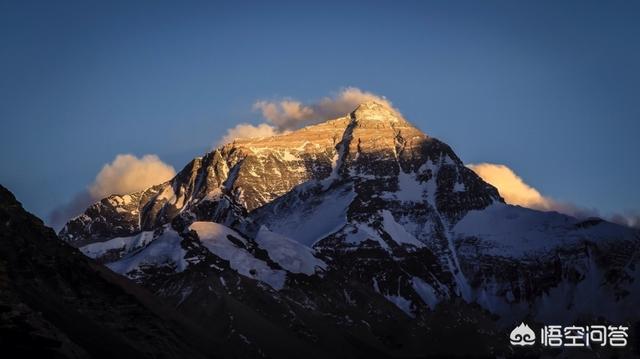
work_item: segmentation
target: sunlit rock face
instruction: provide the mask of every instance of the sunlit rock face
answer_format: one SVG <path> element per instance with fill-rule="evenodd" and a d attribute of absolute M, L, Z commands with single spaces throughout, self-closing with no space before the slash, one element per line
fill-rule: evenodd
<path fill-rule="evenodd" d="M 495 336 L 523 319 L 569 321 L 603 316 L 611 320 L 640 318 L 636 277 L 640 238 L 637 231 L 602 221 L 582 221 L 553 212 L 541 212 L 505 204 L 497 190 L 467 168 L 448 145 L 421 132 L 394 109 L 375 102 L 366 102 L 342 117 L 276 136 L 236 140 L 192 161 L 170 181 L 133 194 L 115 194 L 91 206 L 84 214 L 70 221 L 60 234 L 62 238 L 112 269 L 139 282 L 176 305 L 190 304 L 188 312 L 206 322 L 217 318 L 203 303 L 218 303 L 227 295 L 265 315 L 272 326 L 289 328 L 306 343 L 328 346 L 326 328 L 332 328 L 341 339 L 353 336 L 382 352 L 408 356 L 429 354 L 439 343 L 419 340 L 439 332 L 483 328 L 482 335 Z M 497 341 L 489 355 L 499 354 L 502 341 Z M 258 337 L 238 325 L 234 330 Z M 585 297 L 595 298 L 587 306 Z M 569 308 L 558 312 L 555 307 Z"/>
<path fill-rule="evenodd" d="M 404 119 L 394 110 L 376 102 L 368 102 L 361 105 L 346 116 L 275 137 L 237 140 L 190 162 L 175 178 L 165 183 L 127 196 L 115 195 L 91 206 L 86 213 L 72 220 L 61 232 L 61 236 L 71 242 L 83 243 L 90 239 L 102 240 L 114 234 L 120 236 L 132 234 L 168 223 L 180 213 L 188 212 L 197 219 L 219 221 L 230 224 L 240 221 L 244 212 L 251 212 L 285 194 L 297 185 L 314 180 L 324 180 L 331 176 L 376 179 L 382 184 L 391 182 L 397 184 L 400 171 L 418 176 L 420 181 L 427 182 L 439 167 L 444 167 L 439 180 L 444 187 L 451 185 L 450 193 L 456 184 L 485 192 L 475 206 L 483 207 L 498 197 L 497 192 L 464 167 L 449 147 L 427 136 Z M 449 203 L 442 202 L 443 208 L 455 215 L 456 208 L 445 208 Z M 429 195 L 436 200 L 437 185 Z M 464 200 L 462 195 L 455 195 L 455 200 Z"/>

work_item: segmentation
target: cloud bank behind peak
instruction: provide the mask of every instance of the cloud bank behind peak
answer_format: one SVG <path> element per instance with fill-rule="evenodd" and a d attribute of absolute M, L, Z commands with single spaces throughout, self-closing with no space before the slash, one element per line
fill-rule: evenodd
<path fill-rule="evenodd" d="M 560 201 L 548 196 L 544 195 L 538 190 L 528 184 L 510 168 L 504 164 L 484 163 L 466 165 L 475 172 L 485 181 L 496 187 L 501 195 L 507 203 L 511 204 L 543 211 L 554 211 L 572 216 L 577 218 L 600 217 L 599 211 L 593 209 L 585 208 L 576 204 Z M 640 228 L 640 213 L 629 211 L 608 215 L 607 219 L 612 222 L 634 228 Z"/>
<path fill-rule="evenodd" d="M 277 100 L 259 100 L 254 103 L 253 110 L 259 112 L 265 121 L 258 125 L 242 123 L 228 130 L 217 145 L 233 142 L 233 140 L 240 138 L 267 137 L 279 134 L 342 116 L 354 110 L 359 104 L 369 101 L 376 101 L 393 109 L 392 103 L 384 97 L 355 87 L 346 87 L 334 95 L 325 97 L 316 102 L 306 103 L 290 98 L 285 98 Z"/>
<path fill-rule="evenodd" d="M 71 218 L 80 214 L 89 206 L 99 200 L 113 194 L 125 194 L 139 191 L 168 180 L 174 177 L 176 172 L 173 167 L 164 163 L 157 155 L 145 155 L 139 158 L 130 154 L 118 154 L 113 161 L 104 165 L 87 189 L 79 193 L 68 203 L 53 210 L 49 217 L 49 225 L 58 230 Z"/>

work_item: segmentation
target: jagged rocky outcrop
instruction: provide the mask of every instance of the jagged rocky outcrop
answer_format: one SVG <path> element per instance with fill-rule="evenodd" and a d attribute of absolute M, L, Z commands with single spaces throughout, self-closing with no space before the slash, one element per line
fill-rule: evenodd
<path fill-rule="evenodd" d="M 216 313 L 206 311 L 202 304 L 228 297 L 259 312 L 267 324 L 300 341 L 302 347 L 324 348 L 330 343 L 342 342 L 345 358 L 373 352 L 377 355 L 406 356 L 458 352 L 491 355 L 504 354 L 505 347 L 498 334 L 519 320 L 567 322 L 593 319 L 632 324 L 640 318 L 637 278 L 640 237 L 637 231 L 603 221 L 584 221 L 553 212 L 541 212 L 505 204 L 497 190 L 468 169 L 448 145 L 419 131 L 394 109 L 369 101 L 345 116 L 274 137 L 237 140 L 192 161 L 172 180 L 137 193 L 114 195 L 100 201 L 65 226 L 59 236 L 117 272 L 140 283 L 204 323 L 217 320 Z M 485 344 L 480 347 L 446 347 L 444 337 L 483 328 L 467 338 Z M 252 344 L 265 339 L 248 326 L 233 326 Z"/>

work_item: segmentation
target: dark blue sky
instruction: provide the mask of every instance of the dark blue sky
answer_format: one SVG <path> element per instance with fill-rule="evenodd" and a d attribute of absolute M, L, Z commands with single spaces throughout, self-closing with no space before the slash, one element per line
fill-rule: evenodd
<path fill-rule="evenodd" d="M 544 194 L 606 212 L 640 208 L 640 167 L 636 158 L 640 149 L 640 3 L 631 1 L 367 2 L 263 2 L 203 3 L 180 1 L 69 2 L 61 1 L 0 1 L 0 117 L 2 124 L 0 147 L 0 182 L 14 191 L 28 209 L 45 218 L 51 209 L 68 201 L 91 182 L 100 168 L 120 153 L 154 153 L 178 169 L 209 148 L 230 128 L 240 122 L 260 123 L 259 114 L 251 110 L 257 99 L 275 99 L 285 96 L 311 102 L 350 85 L 388 97 L 408 119 L 429 134 L 448 142 L 465 162 L 505 163 Z"/>

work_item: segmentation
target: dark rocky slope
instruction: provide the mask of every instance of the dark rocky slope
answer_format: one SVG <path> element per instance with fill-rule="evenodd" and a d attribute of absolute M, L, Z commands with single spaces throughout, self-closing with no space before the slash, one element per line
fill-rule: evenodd
<path fill-rule="evenodd" d="M 205 342 L 196 329 L 185 323 L 179 315 L 142 289 L 84 256 L 76 249 L 59 240 L 52 229 L 44 226 L 41 220 L 26 212 L 7 189 L 0 185 L 0 222 L 2 226 L 0 233 L 0 349 L 3 354 L 14 353 L 24 357 L 112 358 L 117 357 L 154 358 L 204 358 L 200 351 L 204 351 Z"/>

